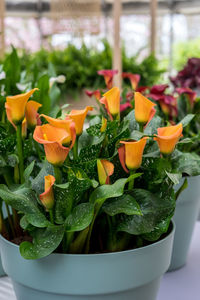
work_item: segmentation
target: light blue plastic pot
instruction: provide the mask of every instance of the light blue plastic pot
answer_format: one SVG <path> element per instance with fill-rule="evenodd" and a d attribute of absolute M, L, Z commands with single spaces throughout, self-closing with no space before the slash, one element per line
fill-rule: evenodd
<path fill-rule="evenodd" d="M 0 277 L 5 276 L 6 275 L 3 268 L 1 259 L 1 255 L 0 258 Z M 4 216 L 7 216 L 7 214 L 4 203 L 3 202 L 3 206 L 2 209 L 3 207 L 3 212 Z"/>
<path fill-rule="evenodd" d="M 170 263 L 169 271 L 173 271 L 182 267 L 186 264 L 187 258 L 188 253 L 194 228 L 198 216 L 200 205 L 200 176 L 196 176 L 194 177 L 188 177 L 188 187 L 180 195 L 177 201 L 177 203 L 174 217 L 173 219 L 176 225 L 176 229 L 173 248 L 171 264 Z"/>
<path fill-rule="evenodd" d="M 121 252 L 104 254 L 79 255 L 67 254 L 52 254 L 45 258 L 37 260 L 26 260 L 22 258 L 19 252 L 19 247 L 0 237 L 1 247 L 2 263 L 7 274 L 11 277 L 16 295 L 18 300 L 116 300 L 155 300 L 158 291 L 161 276 L 165 273 L 169 266 L 170 262 L 174 232 L 174 225 L 169 234 L 163 239 L 151 245 L 133 250 Z"/>

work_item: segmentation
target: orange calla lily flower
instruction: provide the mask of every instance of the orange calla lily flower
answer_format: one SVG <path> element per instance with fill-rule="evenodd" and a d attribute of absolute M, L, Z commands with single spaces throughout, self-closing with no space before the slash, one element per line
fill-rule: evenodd
<path fill-rule="evenodd" d="M 44 177 L 45 179 L 45 189 L 44 193 L 40 194 L 40 199 L 42 203 L 46 209 L 48 211 L 52 209 L 54 205 L 54 199 L 53 186 L 55 182 L 55 180 L 54 176 L 50 175 L 48 175 Z"/>
<path fill-rule="evenodd" d="M 97 165 L 98 175 L 99 181 L 101 185 L 105 184 L 109 184 L 110 183 L 110 179 L 109 177 L 113 174 L 114 170 L 114 165 L 110 162 L 106 160 L 102 160 L 98 159 L 97 161 Z"/>
<path fill-rule="evenodd" d="M 33 93 L 37 90 L 39 89 L 35 88 L 30 91 L 26 93 L 17 95 L 15 96 L 10 96 L 6 97 L 6 102 L 5 106 L 7 114 L 8 120 L 16 125 L 21 124 L 24 118 L 25 114 L 25 110 L 27 102 Z"/>
<path fill-rule="evenodd" d="M 38 109 L 43 105 L 37 102 L 32 100 L 27 103 L 25 111 L 25 115 L 27 120 L 28 127 L 31 129 L 35 128 L 36 125 L 40 125 L 39 122 L 39 118 Z"/>
<path fill-rule="evenodd" d="M 107 92 L 103 95 L 103 98 L 101 98 L 100 102 L 105 105 L 105 107 L 109 115 L 111 115 L 113 117 L 119 117 L 120 113 L 120 92 L 119 88 L 115 87 L 112 88 L 112 89 Z"/>
<path fill-rule="evenodd" d="M 22 137 L 23 139 L 26 138 L 27 134 L 27 121 L 25 117 L 22 123 Z"/>
<path fill-rule="evenodd" d="M 48 123 L 57 128 L 61 128 L 65 129 L 68 134 L 67 138 L 61 144 L 68 145 L 72 142 L 71 146 L 72 148 L 76 139 L 76 135 L 75 124 L 73 121 L 74 120 L 68 119 L 64 120 L 52 118 L 46 115 L 42 114 L 41 113 L 40 117 L 44 117 L 47 121 Z"/>
<path fill-rule="evenodd" d="M 74 121 L 76 130 L 76 135 L 79 136 L 80 136 L 83 130 L 83 127 L 86 116 L 88 112 L 93 110 L 93 107 L 89 106 L 88 105 L 85 109 L 81 110 L 73 110 L 69 113 L 71 114 L 66 115 L 66 120 L 68 120 L 70 119 Z"/>
<path fill-rule="evenodd" d="M 183 127 L 181 123 L 180 124 L 172 126 L 165 127 L 159 128 L 157 130 L 158 136 L 157 134 L 154 138 L 154 140 L 156 140 L 160 149 L 160 152 L 163 154 L 170 154 L 174 151 L 176 144 L 179 140 L 182 135 Z"/>
<path fill-rule="evenodd" d="M 128 172 L 127 167 L 130 170 L 135 170 L 139 168 L 142 162 L 142 157 L 144 149 L 146 144 L 146 139 L 147 141 L 148 137 L 145 137 L 138 141 L 121 141 L 119 142 L 125 145 L 118 149 L 119 154 L 119 158 L 122 166 L 126 172 Z"/>
<path fill-rule="evenodd" d="M 104 76 L 105 84 L 106 82 L 107 89 L 111 89 L 113 84 L 113 80 L 114 74 L 115 76 L 118 72 L 118 70 L 100 70 L 96 73 L 98 73 L 98 75 L 100 75 Z"/>
<path fill-rule="evenodd" d="M 39 143 L 44 145 L 44 148 L 47 160 L 52 164 L 56 166 L 59 166 L 63 164 L 69 152 L 70 148 L 65 147 L 62 145 L 64 140 L 69 136 L 65 129 L 61 128 L 56 128 L 49 124 L 47 124 L 40 126 L 36 126 L 36 127 L 34 131 L 33 138 Z"/>
<path fill-rule="evenodd" d="M 154 107 L 156 104 L 152 102 L 141 94 L 140 92 L 135 92 L 134 96 L 135 100 L 135 118 L 138 123 L 145 124 L 150 122 L 150 121 L 153 117 L 156 111 Z"/>
<path fill-rule="evenodd" d="M 107 119 L 103 117 L 102 118 L 102 125 L 100 130 L 102 133 L 106 131 L 107 125 Z"/>

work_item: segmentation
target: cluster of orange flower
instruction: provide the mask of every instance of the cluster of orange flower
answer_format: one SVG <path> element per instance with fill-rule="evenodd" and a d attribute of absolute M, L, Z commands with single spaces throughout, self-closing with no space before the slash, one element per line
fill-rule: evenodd
<path fill-rule="evenodd" d="M 28 100 L 37 89 L 33 89 L 27 93 L 11 97 L 7 97 L 5 106 L 8 119 L 15 128 L 20 124 L 22 127 L 22 136 L 25 136 L 27 127 L 34 132 L 33 137 L 38 143 L 43 144 L 46 157 L 49 163 L 55 166 L 62 166 L 68 155 L 70 150 L 74 147 L 75 142 L 82 133 L 85 119 L 88 112 L 94 108 L 88 106 L 82 110 L 73 110 L 67 115 L 65 119 L 55 119 L 43 114 L 39 116 L 38 111 L 41 105 L 37 102 Z M 143 153 L 148 137 L 143 136 L 139 141 L 120 141 L 123 146 L 118 149 L 119 153 L 119 158 L 122 166 L 126 172 L 138 169 L 142 162 Z M 157 129 L 157 135 L 154 136 L 154 140 L 157 141 L 161 154 L 169 154 L 173 152 L 176 144 L 182 135 L 182 123 L 176 125 Z M 138 92 L 135 92 L 135 120 L 143 127 L 147 125 L 155 115 L 155 104 Z M 116 86 L 104 94 L 99 101 L 104 105 L 110 119 L 120 120 L 120 91 Z M 106 160 L 97 159 L 97 167 L 100 184 L 109 184 L 109 177 L 114 173 L 114 167 L 112 163 Z M 53 203 L 53 194 L 52 189 L 55 179 L 52 175 L 45 176 L 45 192 L 39 196 L 47 210 L 51 210 Z M 103 132 L 106 130 L 107 120 L 103 117 L 101 131 Z M 41 125 L 40 117 L 42 117 L 49 123 Z"/>

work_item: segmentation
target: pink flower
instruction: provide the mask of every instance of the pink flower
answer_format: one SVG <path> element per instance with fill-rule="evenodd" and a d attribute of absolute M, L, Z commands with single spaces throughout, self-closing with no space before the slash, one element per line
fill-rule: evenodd
<path fill-rule="evenodd" d="M 114 74 L 115 76 L 118 72 L 118 70 L 100 70 L 96 73 L 98 73 L 98 75 L 100 75 L 104 76 L 105 84 L 106 82 L 107 89 L 111 89 L 113 85 L 113 80 Z"/>
<path fill-rule="evenodd" d="M 129 108 L 132 108 L 132 106 L 130 102 L 128 100 L 126 103 L 120 104 L 120 112 L 122 112 Z"/>

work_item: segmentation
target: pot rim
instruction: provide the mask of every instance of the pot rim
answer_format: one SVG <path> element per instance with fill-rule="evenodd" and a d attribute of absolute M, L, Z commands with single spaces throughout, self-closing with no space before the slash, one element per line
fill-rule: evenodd
<path fill-rule="evenodd" d="M 66 255 L 69 257 L 95 257 L 115 255 L 125 255 L 128 253 L 136 253 L 144 249 L 145 250 L 150 248 L 155 247 L 155 243 L 157 245 L 161 244 L 167 239 L 168 239 L 174 234 L 176 227 L 174 220 L 171 219 L 169 229 L 170 227 L 170 231 L 165 234 L 167 235 L 163 238 L 153 242 L 149 245 L 133 249 L 121 251 L 113 252 L 102 253 L 86 254 L 80 254 L 62 253 L 52 253 L 45 257 L 52 255 L 58 256 L 56 255 Z M 19 249 L 20 246 L 4 238 L 2 234 L 0 234 L 0 238 L 9 245 L 11 245 L 11 246 Z M 35 259 L 37 260 L 44 259 L 42 258 L 38 258 L 40 259 Z"/>

